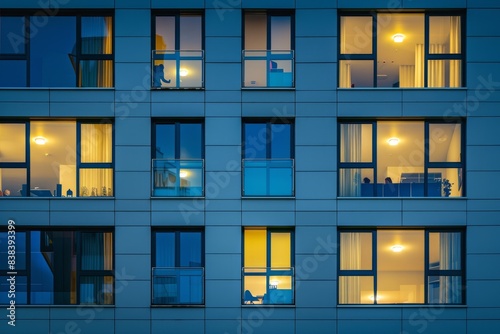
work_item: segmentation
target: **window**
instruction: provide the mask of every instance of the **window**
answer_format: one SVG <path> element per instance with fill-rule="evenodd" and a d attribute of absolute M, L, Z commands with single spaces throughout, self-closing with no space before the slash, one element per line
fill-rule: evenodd
<path fill-rule="evenodd" d="M 200 13 L 192 12 L 181 12 L 177 13 L 157 14 L 153 16 L 154 28 L 153 34 L 152 71 L 152 87 L 157 89 L 166 88 L 204 88 L 204 75 L 203 18 Z"/>
<path fill-rule="evenodd" d="M 89 120 L 76 121 L 72 120 L 33 120 L 13 122 L 0 121 L 0 140 L 3 149 L 0 158 L 0 187 L 5 195 L 14 196 L 49 197 L 62 197 L 113 196 L 113 125 L 106 120 L 93 121 Z"/>
<path fill-rule="evenodd" d="M 194 229 L 169 229 L 154 231 L 153 235 L 154 262 L 152 282 L 153 281 L 152 304 L 165 305 L 204 305 L 204 246 L 203 231 Z"/>
<path fill-rule="evenodd" d="M 249 119 L 244 121 L 243 136 L 244 143 L 243 162 L 243 196 L 294 196 L 294 161 L 293 157 L 294 151 L 294 139 L 293 125 L 290 120 L 284 119 L 278 121 L 274 120 L 253 120 Z"/>
<path fill-rule="evenodd" d="M 200 197 L 204 196 L 204 143 L 203 123 L 198 120 L 164 121 L 159 120 L 153 124 L 153 180 L 153 187 L 152 196 L 167 197 Z"/>
<path fill-rule="evenodd" d="M 16 304 L 45 305 L 62 305 L 89 304 L 110 305 L 114 303 L 114 251 L 113 232 L 109 230 L 101 230 L 35 229 L 25 230 L 18 228 L 15 235 L 16 249 Z M 10 271 L 7 265 L 8 253 L 7 241 L 12 239 L 12 234 L 3 230 L 0 234 L 0 304 L 9 304 L 8 296 L 9 286 L 7 279 Z"/>
<path fill-rule="evenodd" d="M 339 232 L 339 273 L 338 288 L 339 304 L 464 304 L 463 288 L 465 287 L 464 268 L 464 233 L 459 229 L 435 229 L 404 229 L 399 230 L 385 229 L 363 230 L 343 230 Z"/>
<path fill-rule="evenodd" d="M 352 197 L 366 196 L 391 197 L 459 197 L 465 195 L 464 174 L 464 136 L 462 132 L 465 128 L 460 120 L 434 121 L 339 121 L 339 196 Z"/>
<path fill-rule="evenodd" d="M 459 13 L 381 13 L 344 13 L 340 15 L 339 82 L 339 88 L 376 87 L 399 87 L 403 88 L 424 87 L 462 87 L 464 80 L 465 71 L 463 29 L 464 16 Z"/>
<path fill-rule="evenodd" d="M 243 87 L 252 88 L 287 88 L 294 87 L 294 20 L 293 15 L 289 13 L 257 11 L 249 11 L 244 13 L 244 39 L 243 62 Z"/>
<path fill-rule="evenodd" d="M 35 13 L 15 12 L 3 10 L 0 19 L 0 71 L 2 75 L 0 79 L 0 87 L 113 87 L 113 72 L 114 62 L 113 39 L 113 18 L 111 13 L 86 13 L 75 15 L 69 12 L 60 11 L 57 15 L 47 15 L 41 10 Z"/>
<path fill-rule="evenodd" d="M 243 289 L 242 300 L 242 304 L 294 304 L 294 269 L 293 258 L 294 250 L 293 233 L 290 229 L 270 228 L 260 228 L 246 227 L 243 232 L 244 236 L 243 261 L 244 266 L 242 272 Z"/>

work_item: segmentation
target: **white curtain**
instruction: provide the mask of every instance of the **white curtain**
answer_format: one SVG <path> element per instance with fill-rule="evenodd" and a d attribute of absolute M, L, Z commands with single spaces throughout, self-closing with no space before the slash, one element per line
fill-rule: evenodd
<path fill-rule="evenodd" d="M 399 68 L 399 81 L 400 79 L 399 87 L 403 88 L 408 87 L 415 87 L 415 65 L 400 65 Z"/>
<path fill-rule="evenodd" d="M 428 87 L 445 87 L 445 60 L 429 60 L 428 65 Z M 440 44 L 430 44 L 429 54 L 443 54 L 445 49 L 444 45 Z"/>
<path fill-rule="evenodd" d="M 416 44 L 415 49 L 415 82 L 414 87 L 424 87 L 424 59 L 425 54 L 424 45 L 422 44 Z"/>
<path fill-rule="evenodd" d="M 112 124 L 81 124 L 81 163 L 112 163 Z M 112 191 L 112 168 L 80 168 L 80 196 L 113 196 Z"/>
<path fill-rule="evenodd" d="M 362 132 L 362 124 L 343 124 L 341 127 L 341 141 L 342 145 L 341 150 L 341 162 L 361 162 Z M 340 181 L 340 196 L 344 196 L 359 197 L 361 193 L 361 173 L 359 169 L 353 168 L 340 169 L 341 174 Z"/>
<path fill-rule="evenodd" d="M 340 71 L 339 80 L 340 80 L 339 84 L 339 88 L 351 88 L 351 64 L 350 64 L 345 61 L 340 61 L 340 65 L 339 67 Z"/>
<path fill-rule="evenodd" d="M 450 233 L 440 232 L 440 270 L 460 270 L 461 262 L 461 243 L 460 245 L 461 236 L 459 232 Z M 461 276 L 440 276 L 439 293 L 439 303 L 461 303 Z"/>
<path fill-rule="evenodd" d="M 340 253 L 340 270 L 357 270 L 361 269 L 361 239 L 359 233 L 340 233 L 340 246 L 341 244 Z M 340 283 L 339 296 L 339 304 L 361 304 L 361 297 L 360 276 L 340 276 L 339 285 Z"/>
<path fill-rule="evenodd" d="M 450 19 L 450 54 L 461 54 L 461 22 L 459 16 L 451 16 Z M 450 87 L 461 87 L 461 60 L 450 60 Z"/>

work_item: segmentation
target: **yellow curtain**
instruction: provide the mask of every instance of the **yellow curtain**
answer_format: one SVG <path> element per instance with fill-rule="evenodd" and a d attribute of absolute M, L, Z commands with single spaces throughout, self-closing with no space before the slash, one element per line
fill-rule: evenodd
<path fill-rule="evenodd" d="M 347 63 L 347 61 L 340 61 L 340 65 L 339 67 L 340 71 L 339 80 L 339 88 L 351 88 L 351 64 Z"/>
<path fill-rule="evenodd" d="M 428 65 L 428 87 L 445 87 L 445 71 L 444 60 L 429 60 Z M 444 54 L 444 46 L 441 44 L 431 44 L 429 49 L 430 54 Z"/>
<path fill-rule="evenodd" d="M 461 54 L 461 42 L 460 38 L 461 34 L 461 22 L 459 16 L 451 16 L 450 19 L 450 54 Z M 450 87 L 461 87 L 461 60 L 450 60 Z"/>
<path fill-rule="evenodd" d="M 399 68 L 399 82 L 400 80 L 399 86 L 403 88 L 406 87 L 415 87 L 415 66 L 413 65 L 400 65 Z"/>
<path fill-rule="evenodd" d="M 98 71 L 98 87 L 112 87 L 113 85 L 112 78 L 113 80 L 113 61 L 107 60 L 105 61 L 99 62 Z M 112 54 L 112 42 L 113 38 L 112 23 L 112 17 L 104 17 L 106 29 L 107 29 L 106 34 L 103 41 L 103 54 Z"/>
<path fill-rule="evenodd" d="M 415 49 L 415 80 L 414 87 L 424 87 L 424 45 L 422 44 L 416 44 Z"/>
<path fill-rule="evenodd" d="M 361 269 L 361 242 L 359 233 L 341 233 L 340 238 L 340 262 L 340 270 L 357 270 Z M 340 283 L 339 296 L 339 304 L 357 304 L 361 303 L 361 297 L 360 276 L 340 276 L 339 285 Z"/>

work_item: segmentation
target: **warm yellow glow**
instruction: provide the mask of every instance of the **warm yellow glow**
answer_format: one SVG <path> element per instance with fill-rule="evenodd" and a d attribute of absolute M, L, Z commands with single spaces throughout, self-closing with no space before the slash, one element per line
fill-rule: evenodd
<path fill-rule="evenodd" d="M 404 35 L 400 33 L 396 34 L 392 36 L 394 42 L 397 43 L 402 43 L 405 38 L 405 35 Z"/>
<path fill-rule="evenodd" d="M 401 245 L 395 245 L 391 247 L 391 250 L 394 252 L 400 252 L 405 248 Z"/>
<path fill-rule="evenodd" d="M 46 138 L 45 138 L 41 136 L 37 136 L 39 137 L 35 137 L 33 140 L 36 144 L 41 145 L 45 145 L 46 141 L 47 142 Z"/>
<path fill-rule="evenodd" d="M 179 75 L 182 77 L 187 76 L 189 72 L 188 71 L 187 69 L 183 69 L 181 68 L 179 72 Z"/>
<path fill-rule="evenodd" d="M 291 267 L 291 236 L 289 232 L 271 232 L 271 267 L 275 268 L 280 267 Z"/>
<path fill-rule="evenodd" d="M 372 295 L 371 294 L 368 298 L 372 301 L 376 300 L 374 299 L 376 298 Z M 381 295 L 377 295 L 377 299 L 376 297 L 377 302 L 381 300 L 382 298 L 382 296 Z"/>
<path fill-rule="evenodd" d="M 188 171 L 184 170 L 180 170 L 179 175 L 181 178 L 184 178 L 188 176 L 188 174 L 189 176 Z"/>
<path fill-rule="evenodd" d="M 398 145 L 400 140 L 398 139 L 400 138 L 392 137 L 394 138 L 390 138 L 386 141 L 390 144 L 388 145 L 394 146 Z"/>
<path fill-rule="evenodd" d="M 246 229 L 244 232 L 244 267 L 253 267 L 266 268 L 266 256 L 267 252 L 266 245 L 266 235 L 267 233 L 265 229 Z"/>

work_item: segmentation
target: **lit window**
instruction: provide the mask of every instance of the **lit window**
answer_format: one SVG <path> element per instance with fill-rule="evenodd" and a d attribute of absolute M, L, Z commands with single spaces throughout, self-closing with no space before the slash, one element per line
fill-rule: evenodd
<path fill-rule="evenodd" d="M 294 196 L 294 161 L 293 124 L 287 120 L 283 120 L 279 122 L 247 120 L 244 123 L 243 133 L 244 138 L 243 175 L 243 196 Z"/>
<path fill-rule="evenodd" d="M 243 273 L 243 281 L 242 304 L 294 304 L 294 284 L 293 249 L 293 232 L 287 229 L 255 228 L 244 228 Z"/>
<path fill-rule="evenodd" d="M 339 121 L 339 196 L 350 197 L 459 197 L 464 195 L 463 144 L 463 128 L 461 120 L 451 120 L 447 122 L 429 121 Z"/>
<path fill-rule="evenodd" d="M 293 16 L 289 13 L 284 13 L 257 11 L 247 11 L 244 15 L 244 39 L 243 62 L 243 87 L 250 88 L 287 88 L 294 87 L 294 57 L 293 36 L 294 26 Z"/>
<path fill-rule="evenodd" d="M 152 196 L 165 197 L 200 197 L 204 195 L 204 164 L 203 123 L 197 120 L 167 121 L 157 120 L 154 125 L 153 145 L 154 149 L 153 158 L 153 177 Z"/>
<path fill-rule="evenodd" d="M 96 197 L 114 196 L 113 189 L 113 124 L 102 121 L 39 120 L 20 122 L 0 122 L 0 142 L 5 143 L 3 153 L 0 159 L 0 188 L 4 194 L 14 197 L 20 196 L 43 197 L 85 197 L 89 196 Z"/>
<path fill-rule="evenodd" d="M 465 63 L 462 46 L 462 26 L 463 18 L 462 14 L 418 13 L 345 13 L 340 16 L 339 88 L 374 87 L 399 87 L 403 88 L 434 87 L 461 87 Z"/>
<path fill-rule="evenodd" d="M 463 232 L 456 230 L 441 230 L 437 229 L 419 230 L 347 230 L 339 232 L 340 251 L 339 258 L 338 304 L 463 304 L 464 273 L 463 268 Z"/>
<path fill-rule="evenodd" d="M 62 10 L 56 15 L 41 14 L 18 16 L 10 16 L 8 11 L 3 11 L 0 17 L 0 70 L 3 75 L 0 78 L 0 87 L 113 87 L 113 72 L 114 62 L 113 39 L 113 15 L 103 15 L 85 14 L 76 16 L 66 15 Z"/>
<path fill-rule="evenodd" d="M 77 304 L 104 305 L 114 304 L 114 279 L 113 275 L 114 267 L 113 232 L 100 230 L 72 230 L 50 229 L 30 230 L 16 229 L 16 299 L 16 304 L 41 305 L 73 305 Z M 8 232 L 0 232 L 0 304 L 8 304 L 9 279 L 8 256 Z"/>
<path fill-rule="evenodd" d="M 197 305 L 204 304 L 204 267 L 203 232 L 200 230 L 177 230 L 172 229 L 154 232 L 154 261 L 152 282 L 153 286 L 152 304 L 177 305 Z"/>
<path fill-rule="evenodd" d="M 204 88 L 204 62 L 203 39 L 203 18 L 201 14 L 194 12 L 189 13 L 161 14 L 153 16 L 154 24 L 153 38 L 152 67 L 152 87 L 157 89 L 166 88 Z"/>

